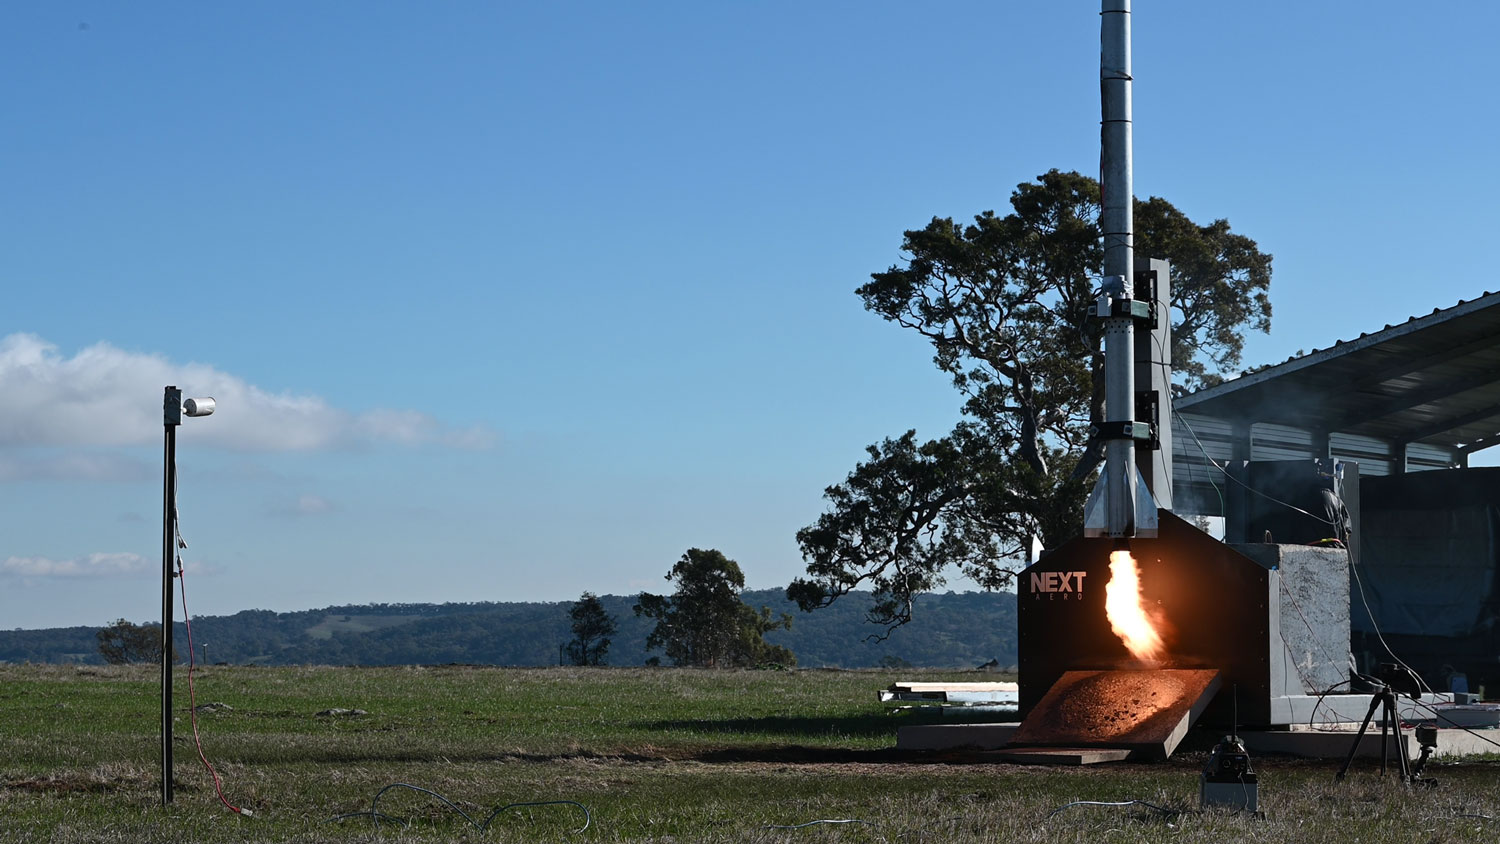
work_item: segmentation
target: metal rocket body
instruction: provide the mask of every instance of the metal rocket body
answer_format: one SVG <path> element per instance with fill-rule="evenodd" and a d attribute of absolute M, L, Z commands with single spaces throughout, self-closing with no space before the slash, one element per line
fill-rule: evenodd
<path fill-rule="evenodd" d="M 1132 130 L 1130 20 L 1130 0 L 1103 0 L 1101 20 L 1101 226 L 1104 252 L 1103 283 L 1094 315 L 1104 321 L 1105 393 L 1105 424 L 1097 433 L 1106 440 L 1105 467 L 1086 505 L 1084 535 L 1124 539 L 1157 535 L 1157 509 L 1149 488 L 1136 465 L 1134 440 L 1151 437 L 1149 425 L 1135 421 L 1135 323 L 1153 313 L 1147 302 L 1134 300 Z"/>

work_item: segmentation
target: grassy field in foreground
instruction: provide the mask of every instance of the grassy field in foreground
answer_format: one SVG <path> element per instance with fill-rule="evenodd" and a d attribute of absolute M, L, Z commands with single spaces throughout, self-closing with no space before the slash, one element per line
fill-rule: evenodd
<path fill-rule="evenodd" d="M 715 672 L 671 669 L 325 668 L 212 668 L 198 674 L 198 702 L 232 706 L 200 716 L 204 747 L 222 774 L 228 799 L 255 812 L 238 817 L 221 808 L 192 744 L 184 671 L 177 689 L 176 804 L 159 806 L 156 674 L 147 667 L 0 666 L 0 841 L 840 841 L 1338 841 L 1457 842 L 1493 837 L 1500 828 L 1500 765 L 1475 763 L 1431 767 L 1440 788 L 1409 792 L 1361 764 L 1346 784 L 1332 784 L 1333 764 L 1257 758 L 1264 818 L 1194 812 L 1203 751 L 1183 752 L 1167 763 L 1072 769 L 1021 768 L 958 755 L 935 757 L 894 752 L 895 728 L 921 716 L 888 713 L 874 693 L 898 677 L 892 672 Z M 588 806 L 593 824 L 577 835 L 584 815 L 574 806 L 521 807 L 502 813 L 483 834 L 435 798 L 398 788 L 382 797 L 378 810 L 412 824 L 335 816 L 368 810 L 377 791 L 399 781 L 439 791 L 479 821 L 507 802 L 571 800 Z M 1149 808 L 1080 806 L 1050 814 L 1072 800 L 1136 800 L 1186 812 L 1170 815 Z M 861 823 L 767 830 L 820 819 L 857 820 Z M 990 679 L 903 671 L 900 679 Z M 333 707 L 367 711 L 359 717 L 318 716 Z"/>

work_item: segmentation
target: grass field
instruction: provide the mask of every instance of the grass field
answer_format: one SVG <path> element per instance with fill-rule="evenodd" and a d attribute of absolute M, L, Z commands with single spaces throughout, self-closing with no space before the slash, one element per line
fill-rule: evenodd
<path fill-rule="evenodd" d="M 962 755 L 929 756 L 894 752 L 895 728 L 920 716 L 888 713 L 874 693 L 898 676 L 880 672 L 716 672 L 672 669 L 324 668 L 211 668 L 198 674 L 198 701 L 232 706 L 199 716 L 205 749 L 220 771 L 229 800 L 255 812 L 250 818 L 223 810 L 192 745 L 184 671 L 179 673 L 174 806 L 159 806 L 157 673 L 148 667 L 0 666 L 0 841 L 752 841 L 783 842 L 1174 841 L 1461 842 L 1495 837 L 1500 824 L 1500 765 L 1482 762 L 1429 767 L 1440 787 L 1409 792 L 1362 764 L 1345 784 L 1333 784 L 1333 764 L 1257 758 L 1264 818 L 1194 812 L 1203 751 L 1181 752 L 1169 763 L 1112 765 L 1085 769 L 1023 768 Z M 571 805 L 516 808 L 500 814 L 482 834 L 438 799 L 400 788 L 383 795 L 378 810 L 412 825 L 339 815 L 369 810 L 378 790 L 399 781 L 437 790 L 478 821 L 510 802 L 572 800 L 588 807 L 593 824 L 579 835 L 584 815 Z M 1170 815 L 1142 807 L 1058 807 L 1075 800 L 1124 801 L 1135 798 L 1184 812 Z M 367 710 L 359 717 L 317 716 L 333 707 Z M 902 671 L 900 679 L 977 677 Z M 775 830 L 819 819 L 862 821 Z"/>

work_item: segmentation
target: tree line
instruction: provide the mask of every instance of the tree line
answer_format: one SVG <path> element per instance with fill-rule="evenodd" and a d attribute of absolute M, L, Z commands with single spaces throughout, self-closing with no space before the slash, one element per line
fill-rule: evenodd
<path fill-rule="evenodd" d="M 197 662 L 269 665 L 386 665 L 459 663 L 512 666 L 541 666 L 573 663 L 565 648 L 574 637 L 570 612 L 576 601 L 551 602 L 482 602 L 418 605 L 342 605 L 285 613 L 257 610 L 192 619 Z M 864 616 L 870 593 L 855 593 L 853 599 L 811 614 L 800 613 L 780 589 L 748 589 L 739 595 L 749 605 L 795 616 L 793 627 L 765 633 L 766 642 L 792 650 L 800 668 L 867 668 L 893 664 L 967 669 L 995 660 L 1006 666 L 1016 662 L 1015 594 L 1005 592 L 928 594 L 917 597 L 918 619 L 883 641 L 866 641 L 873 629 Z M 39 630 L 0 631 L 0 662 L 103 663 L 98 647 L 99 625 Z M 640 667 L 653 657 L 672 663 L 661 649 L 647 651 L 645 644 L 657 621 L 633 614 L 640 595 L 597 595 L 602 612 L 618 622 L 603 664 Z M 180 619 L 174 630 L 178 660 L 186 661 L 186 632 Z M 143 622 L 148 642 L 160 642 L 160 626 Z"/>
<path fill-rule="evenodd" d="M 375 665 L 454 662 L 511 665 L 619 665 L 666 664 L 712 667 L 869 667 L 885 664 L 970 668 L 994 660 L 1009 666 L 1016 660 L 1014 595 L 953 594 L 926 596 L 924 622 L 887 641 L 871 641 L 863 612 L 851 603 L 792 620 L 796 608 L 780 589 L 746 590 L 741 566 L 716 549 L 688 549 L 665 576 L 672 589 L 662 595 L 600 596 L 587 592 L 572 603 L 375 604 L 285 613 L 251 610 L 224 617 L 203 616 L 192 622 L 197 661 L 266 664 L 346 664 Z M 121 622 L 106 627 L 0 633 L 0 661 L 154 661 L 160 658 L 160 625 Z M 185 651 L 186 631 L 179 621 L 173 635 L 179 651 Z"/>

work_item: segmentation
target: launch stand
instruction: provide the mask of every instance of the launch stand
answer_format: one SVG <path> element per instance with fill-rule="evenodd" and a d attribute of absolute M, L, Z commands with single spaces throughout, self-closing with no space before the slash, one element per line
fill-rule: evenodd
<path fill-rule="evenodd" d="M 164 446 L 162 570 L 161 596 L 162 600 L 160 720 L 161 799 L 163 807 L 173 803 L 173 715 L 172 690 L 174 649 L 173 640 L 174 618 L 174 586 L 177 573 L 174 568 L 179 548 L 185 548 L 178 533 L 176 435 L 184 415 L 191 417 L 209 416 L 215 411 L 216 401 L 210 397 L 183 399 L 182 391 L 175 386 L 165 386 L 163 400 Z"/>

